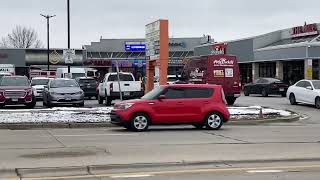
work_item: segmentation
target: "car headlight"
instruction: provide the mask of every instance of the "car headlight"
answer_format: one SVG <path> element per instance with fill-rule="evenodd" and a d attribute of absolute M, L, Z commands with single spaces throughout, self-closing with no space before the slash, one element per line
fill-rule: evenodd
<path fill-rule="evenodd" d="M 127 109 L 134 105 L 134 103 L 122 103 L 120 104 L 116 104 L 114 108 L 117 109 Z"/>
<path fill-rule="evenodd" d="M 82 95 L 83 93 L 83 91 L 78 91 L 80 92 L 76 92 L 75 95 Z"/>
<path fill-rule="evenodd" d="M 59 94 L 55 92 L 50 92 L 50 95 L 54 95 L 52 96 L 57 95 Z"/>
<path fill-rule="evenodd" d="M 28 89 L 27 91 L 27 95 L 32 95 L 33 94 L 33 90 L 32 89 Z"/>

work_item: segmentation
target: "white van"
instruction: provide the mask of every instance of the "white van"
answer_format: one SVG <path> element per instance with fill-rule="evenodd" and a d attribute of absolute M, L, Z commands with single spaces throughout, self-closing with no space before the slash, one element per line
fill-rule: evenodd
<path fill-rule="evenodd" d="M 56 73 L 56 78 L 70 78 L 74 79 L 80 77 L 86 77 L 86 72 L 84 68 L 70 68 L 70 71 L 71 77 L 69 77 L 68 72 L 68 68 L 57 68 Z"/>

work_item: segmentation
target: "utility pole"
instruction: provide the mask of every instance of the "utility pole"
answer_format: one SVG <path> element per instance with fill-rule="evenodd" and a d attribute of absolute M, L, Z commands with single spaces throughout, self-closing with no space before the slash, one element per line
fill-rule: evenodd
<path fill-rule="evenodd" d="M 56 16 L 57 15 L 47 15 L 39 14 L 42 16 L 46 18 L 47 20 L 47 69 L 49 72 L 50 68 L 50 59 L 49 61 L 50 55 L 49 55 L 50 53 L 50 46 L 49 31 L 50 31 L 49 26 L 49 22 L 50 18 L 52 18 Z"/>
<path fill-rule="evenodd" d="M 67 0 L 67 17 L 68 31 L 68 49 L 70 49 L 70 0 Z M 68 65 L 68 72 L 70 75 L 70 65 Z"/>

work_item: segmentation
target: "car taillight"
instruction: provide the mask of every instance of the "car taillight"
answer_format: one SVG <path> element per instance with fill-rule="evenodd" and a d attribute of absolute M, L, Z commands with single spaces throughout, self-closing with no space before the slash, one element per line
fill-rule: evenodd
<path fill-rule="evenodd" d="M 110 83 L 110 87 L 109 85 L 110 89 L 111 93 L 113 90 L 113 83 Z"/>
<path fill-rule="evenodd" d="M 236 81 L 235 81 L 233 86 L 237 87 L 241 87 L 241 83 Z"/>

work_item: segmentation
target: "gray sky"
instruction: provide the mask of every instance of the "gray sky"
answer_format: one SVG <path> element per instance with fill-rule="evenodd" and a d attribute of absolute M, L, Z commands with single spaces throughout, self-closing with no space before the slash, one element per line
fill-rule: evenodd
<path fill-rule="evenodd" d="M 165 18 L 169 19 L 170 27 L 170 37 L 197 37 L 206 34 L 210 34 L 215 40 L 220 41 L 236 39 L 248 37 L 295 26 L 303 25 L 306 20 L 309 23 L 320 22 L 320 1 L 318 0 L 246 0 L 71 0 L 71 47 L 78 48 L 93 41 L 99 41 L 100 37 L 107 38 L 137 38 L 144 37 L 145 31 L 145 24 L 149 23 L 160 18 Z M 1 37 L 10 32 L 15 25 L 24 25 L 36 29 L 41 40 L 46 44 L 46 20 L 38 14 L 56 14 L 57 16 L 51 20 L 51 47 L 63 48 L 67 47 L 67 35 L 66 0 L 1 0 L 0 13 L 0 20 L 1 24 L 0 33 Z"/>

